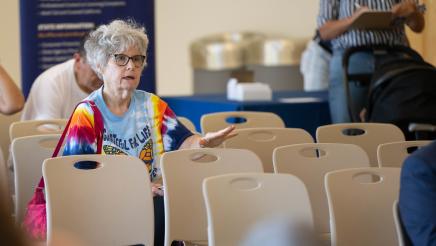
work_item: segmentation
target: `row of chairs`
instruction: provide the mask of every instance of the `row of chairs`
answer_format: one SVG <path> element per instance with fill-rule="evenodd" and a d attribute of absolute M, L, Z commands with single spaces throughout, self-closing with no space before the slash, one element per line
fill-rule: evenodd
<path fill-rule="evenodd" d="M 219 130 L 233 124 L 239 129 L 258 127 L 270 127 L 285 128 L 285 124 L 279 116 L 273 113 L 267 112 L 262 112 L 236 111 L 234 112 L 223 112 L 206 114 L 201 119 L 201 131 L 203 134 Z M 67 123 L 67 119 L 52 119 L 50 120 L 34 120 L 22 122 L 15 122 L 11 124 L 9 134 L 11 141 L 17 137 L 34 135 L 52 133 L 60 133 Z M 190 130 L 194 132 L 198 132 L 192 121 L 185 117 L 177 117 L 179 121 L 183 124 Z"/>
<path fill-rule="evenodd" d="M 256 153 L 262 160 L 264 170 L 272 173 L 273 167 L 277 169 L 278 158 L 286 158 L 286 155 L 291 156 L 288 162 L 294 161 L 296 163 L 324 162 L 329 161 L 332 163 L 343 158 L 331 153 L 338 153 L 343 150 L 357 147 L 335 147 L 330 145 L 316 144 L 311 143 L 313 141 L 309 134 L 300 129 L 283 129 L 265 128 L 258 131 L 254 131 L 247 129 L 241 129 L 239 133 L 243 138 L 239 138 L 231 139 L 225 143 L 225 147 L 230 148 L 244 148 L 244 144 L 251 142 L 248 140 L 254 136 L 268 137 L 268 131 L 272 132 L 277 131 L 274 137 L 274 144 L 269 141 L 258 141 L 258 145 L 254 145 L 246 147 Z M 45 136 L 41 135 L 40 137 L 29 137 L 19 138 L 13 141 L 12 150 L 14 163 L 16 164 L 15 171 L 16 209 L 18 222 L 22 219 L 25 203 L 30 197 L 31 191 L 30 187 L 37 183 L 37 179 L 40 173 L 40 164 L 45 158 L 49 158 L 60 135 Z M 381 144 L 378 149 L 378 162 L 380 167 L 395 166 L 400 167 L 402 162 L 409 154 L 407 150 L 409 146 L 421 146 L 429 143 L 426 141 L 415 141 L 411 142 L 404 141 L 400 142 Z M 346 161 L 347 165 L 354 165 L 349 163 L 354 163 L 358 166 L 362 163 L 372 163 L 362 156 L 363 151 L 355 151 L 348 151 L 354 154 Z M 286 147 L 274 149 L 278 146 L 307 142 L 307 144 L 296 145 L 292 148 Z M 322 171 L 325 166 L 317 166 L 317 170 Z M 320 157 L 317 159 L 311 159 L 306 157 L 316 157 Z M 296 172 L 298 170 L 292 170 L 288 173 Z M 303 167 L 308 170 L 310 165 Z M 29 163 L 36 163 L 36 165 L 29 165 Z M 19 194 L 24 190 L 26 194 Z M 24 162 L 25 166 L 19 165 Z M 28 154 L 23 155 L 23 153 L 32 153 Z M 292 155 L 288 155 L 288 153 L 293 153 Z M 268 161 L 268 165 L 264 164 Z"/>
<path fill-rule="evenodd" d="M 327 149 L 323 148 L 322 144 L 313 144 L 313 140 L 308 133 L 307 133 L 300 129 L 279 129 L 278 132 L 280 133 L 275 136 L 284 136 L 283 138 L 284 140 L 289 139 L 296 140 L 294 139 L 299 139 L 298 134 L 288 135 L 282 134 L 282 132 L 290 132 L 294 130 L 298 130 L 293 132 L 294 133 L 302 133 L 301 136 L 309 136 L 311 140 L 312 141 L 305 141 L 310 143 L 302 144 L 301 145 L 302 149 L 299 150 L 294 153 L 302 153 L 306 152 L 306 157 L 317 157 L 311 159 L 322 159 L 323 153 L 329 153 L 324 156 L 331 157 L 330 151 Z M 264 128 L 262 129 L 257 129 L 254 134 L 249 132 L 252 131 L 253 130 L 246 129 L 237 130 L 243 132 L 247 132 L 249 133 L 247 134 L 246 135 L 247 139 L 261 140 L 257 142 L 262 142 L 267 143 L 263 145 L 266 146 L 269 150 L 269 155 L 265 155 L 265 160 L 269 161 L 271 163 L 267 166 L 272 168 L 271 169 L 270 171 L 274 171 L 272 169 L 273 166 L 277 171 L 277 166 L 275 160 L 271 158 L 271 154 L 272 150 L 277 146 L 274 146 L 267 142 L 272 139 L 268 135 L 270 131 L 274 131 L 277 129 L 275 128 Z M 322 232 L 323 224 L 318 222 L 320 221 L 327 221 L 321 217 L 327 215 L 326 211 L 328 212 L 327 206 L 320 206 L 321 208 L 320 209 L 316 208 L 314 208 L 314 214 L 316 223 L 317 231 L 318 231 Z M 356 160 L 360 160 L 360 158 L 356 158 L 360 155 L 358 154 L 352 154 L 353 158 L 351 158 L 351 162 L 345 162 L 341 164 L 349 164 L 345 166 L 350 168 L 353 164 L 351 163 L 356 163 Z M 321 173 L 319 177 L 315 178 L 314 179 L 314 180 L 318 180 L 318 183 L 321 183 L 321 186 L 317 186 L 322 188 L 323 186 L 322 182 L 323 178 L 323 173 L 327 172 L 329 170 L 325 171 L 322 167 L 318 171 Z M 407 151 L 402 151 L 401 155 L 396 154 L 390 155 L 393 157 L 397 158 L 402 155 L 407 157 Z M 284 146 L 286 147 L 283 147 L 282 153 L 292 152 L 292 149 L 287 149 L 285 148 L 289 146 Z M 373 134 L 373 132 L 370 127 L 363 130 L 365 130 L 365 134 L 368 135 L 368 132 Z M 380 135 L 383 135 L 390 131 L 385 130 L 377 133 Z M 346 147 L 341 147 L 343 148 L 338 148 L 342 151 L 348 152 L 350 151 L 347 151 Z M 49 148 L 47 157 L 51 156 L 52 149 Z M 316 203 L 317 204 L 321 204 L 326 205 L 325 198 L 324 197 L 324 202 Z M 412 143 L 405 142 L 401 142 L 401 144 L 411 145 L 410 144 Z M 311 190 L 308 186 L 309 194 L 311 195 L 311 199 L 313 199 L 311 194 Z M 37 179 L 36 177 L 36 181 L 32 181 L 32 185 L 37 183 Z M 273 136 L 274 140 L 279 139 L 281 138 Z M 293 170 L 288 172 L 293 173 L 294 173 L 294 176 L 296 171 Z M 276 153 L 280 153 L 280 148 L 278 148 Z M 297 163 L 294 158 L 290 159 L 294 161 L 293 162 Z M 315 193 L 313 194 L 320 194 L 318 191 L 317 193 L 315 188 Z M 393 146 L 389 146 L 391 147 L 387 148 L 392 150 Z M 382 155 L 379 155 L 379 162 L 380 164 L 380 159 Z M 420 142 L 419 142 L 419 144 L 425 144 L 429 142 L 424 143 Z M 324 224 L 327 225 L 327 230 L 328 228 L 328 222 Z M 358 127 L 359 126 L 353 125 L 354 128 Z M 360 150 L 363 154 L 365 152 L 360 149 Z M 388 163 L 395 163 L 391 161 L 389 162 L 385 162 Z M 388 145 L 394 145 L 396 144 L 385 144 Z M 52 141 L 56 143 L 56 139 Z M 328 143 L 323 145 L 328 146 Z M 243 141 L 240 143 L 242 144 L 245 142 Z M 245 134 L 239 134 L 243 136 Z M 398 143 L 395 145 L 398 147 Z M 360 164 L 356 164 L 357 167 Z M 301 177 L 297 175 L 297 177 L 301 178 Z M 380 150 L 381 145 L 378 149 Z M 321 194 L 324 195 L 323 191 Z M 292 142 L 290 144 L 294 143 L 296 142 Z M 34 147 L 36 145 L 33 145 L 33 149 Z M 28 200 L 26 198 L 25 202 Z M 229 148 L 229 145 L 226 147 Z M 394 162 L 397 163 L 401 163 L 399 162 Z M 305 183 L 306 183 L 307 186 L 307 180 Z M 321 210 L 324 208 L 324 211 Z M 355 137 L 357 136 L 353 136 L 351 137 Z M 353 153 L 355 152 L 351 152 L 349 153 Z M 40 165 L 39 163 L 39 167 L 40 169 Z M 335 170 L 334 168 L 331 170 Z M 265 161 L 262 162 L 265 163 Z M 317 170 L 316 167 L 315 170 Z M 348 129 L 350 128 L 349 126 Z M 23 153 L 22 151 L 21 154 Z M 314 173 L 316 172 L 311 172 Z M 31 190 L 30 193 L 32 192 Z M 18 205 L 18 200 L 17 203 Z M 322 219 L 317 219 L 320 218 Z"/>
<path fill-rule="evenodd" d="M 356 145 L 346 144 L 334 144 L 328 143 L 322 144 L 308 143 L 280 147 L 275 150 L 273 159 L 275 172 L 280 173 L 289 173 L 297 176 L 306 184 L 313 206 L 317 232 L 328 233 L 329 224 L 327 204 L 324 193 L 323 178 L 326 172 L 347 168 L 369 167 L 369 162 L 366 153 Z M 59 135 L 21 137 L 13 141 L 12 147 L 15 167 L 16 195 L 16 219 L 19 224 L 22 220 L 27 202 L 30 198 L 34 187 L 41 175 L 41 164 L 43 160 L 51 156 L 54 146 L 59 139 Z M 188 185 L 200 187 L 202 179 L 214 171 L 208 163 L 201 163 L 197 168 L 203 168 L 203 173 L 192 170 L 197 162 L 191 161 L 180 153 L 193 154 L 189 151 L 178 151 L 176 155 L 165 154 L 165 158 L 162 158 L 162 166 L 164 174 L 164 185 L 169 195 L 172 190 L 172 186 L 176 187 L 174 194 L 187 195 L 186 191 L 191 191 L 187 194 L 191 196 L 200 194 L 200 190 L 196 193 L 190 188 L 183 185 L 183 181 L 189 181 Z M 237 165 L 227 160 L 233 160 L 243 164 L 261 163 L 256 155 L 241 158 L 233 157 L 229 154 L 232 149 L 210 149 L 206 154 L 211 154 L 221 161 L 226 162 L 230 171 L 255 171 L 250 169 L 238 170 Z M 165 170 L 165 160 L 170 160 L 166 163 L 177 163 L 173 166 L 174 172 L 169 174 Z M 167 174 L 171 177 L 173 183 L 166 183 Z M 188 204 L 179 207 L 184 208 L 189 207 L 189 202 L 196 199 L 188 199 Z M 190 214 L 179 211 L 173 213 L 190 216 Z M 197 161 L 211 160 L 215 158 L 202 158 Z M 188 218 L 183 218 L 179 224 L 183 224 Z M 259 164 L 258 171 L 263 171 L 263 167 Z M 228 157 L 223 156 L 221 152 L 227 153 Z M 213 165 L 220 169 L 223 167 L 215 164 Z M 195 174 L 200 175 L 196 181 Z M 24 154 L 29 152 L 33 154 Z"/>
<path fill-rule="evenodd" d="M 197 150 L 183 150 L 165 153 L 162 158 L 162 167 L 165 189 L 166 245 L 171 245 L 172 240 L 187 240 L 196 244 L 207 243 L 211 245 L 237 245 L 257 222 L 274 217 L 285 217 L 310 229 L 317 220 L 312 195 L 305 179 L 298 175 L 284 174 L 262 174 L 262 166 L 255 154 L 247 150 L 225 149 L 199 149 Z M 153 210 L 149 179 L 140 160 L 124 156 L 101 156 L 91 155 L 52 158 L 44 161 L 43 172 L 46 183 L 48 230 L 48 241 L 55 237 L 56 229 L 61 228 L 79 236 L 81 240 L 94 244 L 124 245 L 129 244 L 140 244 L 153 245 Z M 329 208 L 332 237 L 332 245 L 397 245 L 398 241 L 396 234 L 392 207 L 398 195 L 400 168 L 368 168 L 347 169 L 328 172 L 325 178 L 327 202 Z M 93 160 L 99 163 L 95 170 L 79 170 L 74 168 L 74 163 L 84 160 Z M 367 174 L 379 176 L 376 182 L 371 178 L 359 180 L 355 178 Z M 217 157 L 204 162 L 199 156 L 210 155 Z"/>
<path fill-rule="evenodd" d="M 263 112 L 223 112 L 219 113 L 209 114 L 202 117 L 202 123 L 206 124 L 211 127 L 207 131 L 213 131 L 224 128 L 230 124 L 226 122 L 226 117 L 245 117 L 246 122 L 240 124 L 236 124 L 238 136 L 225 142 L 222 147 L 229 148 L 245 148 L 250 149 L 260 156 L 264 164 L 265 171 L 272 172 L 272 168 L 271 156 L 273 149 L 279 146 L 301 143 L 314 143 L 313 139 L 307 132 L 302 129 L 290 128 L 284 128 L 284 123 L 278 123 L 282 120 L 277 116 L 273 117 L 274 114 Z M 317 142 L 322 143 L 336 142 L 356 144 L 363 148 L 367 153 L 373 166 L 400 166 L 405 155 L 406 150 L 409 154 L 411 149 L 425 145 L 430 141 L 414 141 L 404 142 L 404 136 L 400 129 L 393 125 L 389 124 L 361 123 L 355 123 L 351 124 L 337 124 L 322 126 L 317 129 L 316 138 Z M 16 122 L 11 125 L 10 130 L 10 135 L 11 141 L 17 137 L 51 133 L 60 133 L 65 125 L 66 120 L 57 120 Z M 179 117 L 179 120 L 194 131 L 195 129 L 194 125 L 187 118 Z M 273 123 L 268 128 L 266 122 L 258 119 L 267 119 L 267 117 L 271 118 Z M 361 134 L 348 134 L 346 133 L 361 131 Z M 400 151 L 398 156 L 394 151 Z M 394 144 L 391 142 L 399 142 Z"/>

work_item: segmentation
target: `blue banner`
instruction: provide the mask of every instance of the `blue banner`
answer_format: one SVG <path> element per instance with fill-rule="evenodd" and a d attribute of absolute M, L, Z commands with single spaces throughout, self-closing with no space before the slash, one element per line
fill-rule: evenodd
<path fill-rule="evenodd" d="M 138 23 L 144 25 L 146 28 L 150 43 L 147 55 L 147 66 L 143 73 L 139 89 L 145 90 L 149 92 L 155 92 L 155 51 L 154 18 L 154 0 L 33 0 L 20 0 L 21 56 L 22 78 L 22 89 L 26 98 L 36 77 L 46 69 L 54 65 L 72 58 L 73 53 L 77 51 L 81 39 L 89 30 L 94 28 L 101 24 L 109 23 L 112 19 L 125 19 L 129 18 L 133 19 Z"/>

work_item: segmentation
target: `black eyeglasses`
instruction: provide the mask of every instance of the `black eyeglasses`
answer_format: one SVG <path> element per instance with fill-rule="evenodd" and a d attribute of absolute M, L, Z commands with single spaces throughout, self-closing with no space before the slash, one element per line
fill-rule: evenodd
<path fill-rule="evenodd" d="M 136 55 L 132 57 L 122 54 L 113 54 L 114 60 L 116 64 L 120 66 L 124 66 L 128 64 L 129 60 L 132 60 L 133 64 L 137 67 L 142 67 L 145 61 L 145 56 L 141 55 Z"/>

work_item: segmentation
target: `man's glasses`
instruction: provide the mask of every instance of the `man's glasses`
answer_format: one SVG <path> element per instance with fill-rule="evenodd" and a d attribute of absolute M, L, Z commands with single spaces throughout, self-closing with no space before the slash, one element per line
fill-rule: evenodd
<path fill-rule="evenodd" d="M 132 60 L 133 64 L 137 67 L 142 67 L 145 61 L 145 56 L 141 55 L 136 55 L 132 57 L 122 54 L 115 54 L 113 55 L 115 63 L 120 66 L 124 66 L 128 64 L 129 60 Z"/>

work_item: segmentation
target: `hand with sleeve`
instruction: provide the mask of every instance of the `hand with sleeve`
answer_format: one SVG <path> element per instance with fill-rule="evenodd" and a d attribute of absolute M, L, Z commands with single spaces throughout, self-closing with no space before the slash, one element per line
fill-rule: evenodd
<path fill-rule="evenodd" d="M 393 14 L 394 18 L 406 19 L 405 20 L 406 25 L 410 27 L 414 32 L 421 32 L 424 28 L 425 22 L 424 18 L 422 14 L 418 9 L 416 2 L 413 0 L 404 0 L 399 3 L 393 6 L 391 10 Z"/>

